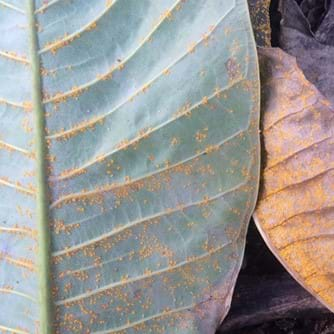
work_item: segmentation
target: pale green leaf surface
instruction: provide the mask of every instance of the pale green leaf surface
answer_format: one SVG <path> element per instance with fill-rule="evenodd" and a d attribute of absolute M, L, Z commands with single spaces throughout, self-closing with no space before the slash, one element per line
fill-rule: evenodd
<path fill-rule="evenodd" d="M 55 0 L 47 2 L 36 0 L 35 5 L 47 136 L 50 201 L 50 228 L 52 243 L 52 274 L 56 332 L 65 333 L 212 333 L 226 314 L 243 254 L 247 225 L 256 199 L 259 167 L 258 119 L 259 115 L 259 86 L 256 53 L 245 0 L 182 1 L 124 0 L 113 1 L 99 0 Z M 27 4 L 30 0 L 0 1 L 0 192 L 1 196 L 0 231 L 0 330 L 16 333 L 35 333 L 39 325 L 42 303 L 38 302 L 37 246 L 36 187 L 35 124 L 32 107 L 32 73 L 30 64 Z"/>

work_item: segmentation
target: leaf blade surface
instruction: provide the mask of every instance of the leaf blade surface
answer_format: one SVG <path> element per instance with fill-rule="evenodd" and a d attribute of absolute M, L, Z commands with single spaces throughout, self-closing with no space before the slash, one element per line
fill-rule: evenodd
<path fill-rule="evenodd" d="M 47 133 L 50 200 L 50 229 L 52 241 L 52 272 L 56 330 L 61 333 L 92 333 L 134 332 L 212 333 L 226 313 L 243 252 L 246 228 L 256 198 L 258 171 L 258 79 L 255 49 L 245 1 L 216 1 L 204 4 L 193 1 L 100 1 L 90 2 L 77 0 L 70 3 L 61 1 L 36 2 L 43 96 Z M 12 161 L 3 170 L 4 180 L 1 186 L 7 211 L 3 213 L 10 228 L 35 227 L 36 211 L 34 197 L 17 188 L 30 189 L 29 184 L 35 182 L 33 158 L 29 165 L 8 157 L 24 153 L 2 149 L 2 161 Z M 34 123 L 30 108 L 31 92 L 28 87 L 30 67 L 23 63 L 21 70 L 26 79 L 19 82 L 26 90 L 14 89 L 2 80 L 0 88 L 1 95 L 12 103 L 2 103 L 2 116 L 11 111 L 15 121 L 8 117 L 1 127 L 7 142 L 22 147 L 22 151 L 35 151 L 30 137 L 34 131 Z M 0 324 L 28 332 L 34 332 L 42 305 L 36 303 L 29 316 L 19 318 L 12 308 L 10 317 L 3 315 Z M 17 256 L 23 254 L 36 263 L 36 240 L 10 239 L 4 232 L 2 240 L 9 240 L 8 253 Z M 36 298 L 38 289 L 34 274 L 24 274 L 17 287 L 26 288 Z M 29 43 L 18 29 L 21 44 L 15 46 L 17 55 L 24 55 Z M 16 20 L 25 20 L 23 14 L 4 6 L 3 16 L 14 15 Z M 4 273 L 12 273 L 9 260 L 5 258 L 1 261 Z M 30 304 L 16 300 L 22 307 L 22 315 Z M 0 49 L 11 50 L 5 38 Z M 16 131 L 5 130 L 12 121 Z M 18 222 L 20 211 L 27 225 Z M 12 59 L 2 57 L 1 61 L 11 63 Z M 21 75 L 15 63 L 15 75 Z M 14 136 L 20 130 L 25 136 Z M 4 287 L 9 278 L 4 274 Z M 24 118 L 26 131 L 21 129 Z"/>
<path fill-rule="evenodd" d="M 264 144 L 264 168 L 259 201 L 254 215 L 257 226 L 270 249 L 297 281 L 330 309 L 333 310 L 333 301 L 331 269 L 333 210 L 333 122 L 334 118 L 333 107 L 305 77 L 293 57 L 278 49 L 266 49 L 260 50 L 263 84 L 263 120 L 262 129 Z"/>

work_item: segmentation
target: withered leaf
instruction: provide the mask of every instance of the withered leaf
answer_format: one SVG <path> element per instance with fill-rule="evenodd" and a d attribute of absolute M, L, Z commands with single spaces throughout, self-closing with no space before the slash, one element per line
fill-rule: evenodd
<path fill-rule="evenodd" d="M 307 79 L 317 86 L 321 93 L 327 97 L 333 104 L 334 100 L 334 56 L 334 2 L 327 0 L 281 0 L 281 8 L 282 18 L 280 38 L 280 47 L 288 53 L 296 57 L 298 64 L 303 71 Z"/>
<path fill-rule="evenodd" d="M 257 226 L 268 246 L 295 279 L 330 309 L 334 311 L 334 244 L 333 240 L 334 226 L 334 108 L 304 76 L 293 57 L 278 49 L 259 50 L 263 84 L 262 129 L 264 148 L 264 156 L 262 182 L 259 200 L 254 216 Z"/>

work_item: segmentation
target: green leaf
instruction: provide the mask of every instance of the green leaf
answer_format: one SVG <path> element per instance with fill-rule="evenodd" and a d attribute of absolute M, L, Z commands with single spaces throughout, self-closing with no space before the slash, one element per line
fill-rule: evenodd
<path fill-rule="evenodd" d="M 58 0 L 7 0 L 0 2 L 0 158 L 1 217 L 0 222 L 0 330 L 15 333 L 139 333 L 213 333 L 221 320 L 226 315 L 243 254 L 247 225 L 256 200 L 259 169 L 258 119 L 259 115 L 259 85 L 256 52 L 252 34 L 246 0 L 201 2 L 196 0 L 120 0 L 116 1 Z"/>

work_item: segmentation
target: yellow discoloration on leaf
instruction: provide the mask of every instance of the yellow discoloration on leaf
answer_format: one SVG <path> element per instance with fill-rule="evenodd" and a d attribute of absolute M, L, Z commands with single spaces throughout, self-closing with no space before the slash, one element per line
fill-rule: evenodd
<path fill-rule="evenodd" d="M 333 240 L 334 208 L 334 109 L 306 79 L 293 58 L 277 49 L 260 50 L 260 60 L 262 64 L 263 88 L 263 114 L 264 158 L 265 162 L 260 197 L 255 214 L 255 219 L 260 230 L 269 246 L 284 265 L 300 283 L 328 307 L 334 311 L 333 267 L 334 245 Z"/>
<path fill-rule="evenodd" d="M 1 56 L 8 59 L 27 65 L 29 64 L 29 62 L 26 56 L 19 55 L 15 52 L 9 51 L 11 52 L 5 51 L 1 51 L 0 49 L 0 56 Z"/>
<path fill-rule="evenodd" d="M 3 261 L 5 261 L 11 264 L 12 265 L 20 267 L 26 269 L 30 272 L 32 272 L 36 271 L 36 267 L 34 263 L 29 259 L 25 258 L 14 258 L 11 256 L 5 253 L 1 253 L 0 251 L 0 262 Z"/>
<path fill-rule="evenodd" d="M 41 289 L 34 275 L 26 266 L 28 258 L 39 265 L 44 254 L 50 253 L 51 299 L 55 304 L 54 333 L 125 333 L 130 332 L 163 334 L 167 327 L 176 332 L 192 332 L 199 323 L 198 333 L 215 326 L 214 320 L 225 316 L 241 262 L 247 222 L 255 203 L 259 158 L 258 154 L 259 86 L 254 45 L 245 2 L 214 1 L 206 4 L 183 0 L 153 1 L 133 1 L 130 7 L 120 0 L 85 1 L 59 0 L 40 0 L 36 11 L 31 7 L 31 30 L 38 40 L 32 59 L 35 85 L 41 80 L 41 90 L 30 86 L 16 93 L 16 81 L 1 92 L 0 107 L 16 128 L 5 129 L 0 142 L 0 154 L 11 159 L 0 181 L 10 212 L 5 209 L 0 228 L 1 240 L 11 241 L 0 250 L 6 257 L 1 264 L 15 269 L 21 276 L 19 286 L 6 281 L 0 288 L 1 298 L 12 298 L 15 289 L 27 286 L 32 280 L 32 294 L 37 296 Z M 43 245 L 49 238 L 41 238 L 44 228 L 36 235 L 36 222 L 41 216 L 35 208 L 36 201 L 33 192 L 44 187 L 48 189 L 37 204 L 45 204 L 46 219 L 52 243 Z M 38 318 L 43 308 L 34 310 L 28 303 L 21 313 L 32 323 L 26 333 L 42 331 Z M 19 85 L 30 84 L 28 74 L 31 68 L 0 57 L 2 61 L 27 73 L 27 79 Z M 45 177 L 36 169 L 34 155 L 36 151 L 37 162 L 46 172 Z M 14 45 L 18 53 L 25 51 L 25 45 Z M 38 113 L 44 124 L 35 121 L 34 112 Z M 46 146 L 42 151 L 36 149 L 45 139 Z M 227 35 L 223 34 L 226 26 L 231 29 Z M 22 36 L 27 27 L 20 26 Z"/>

